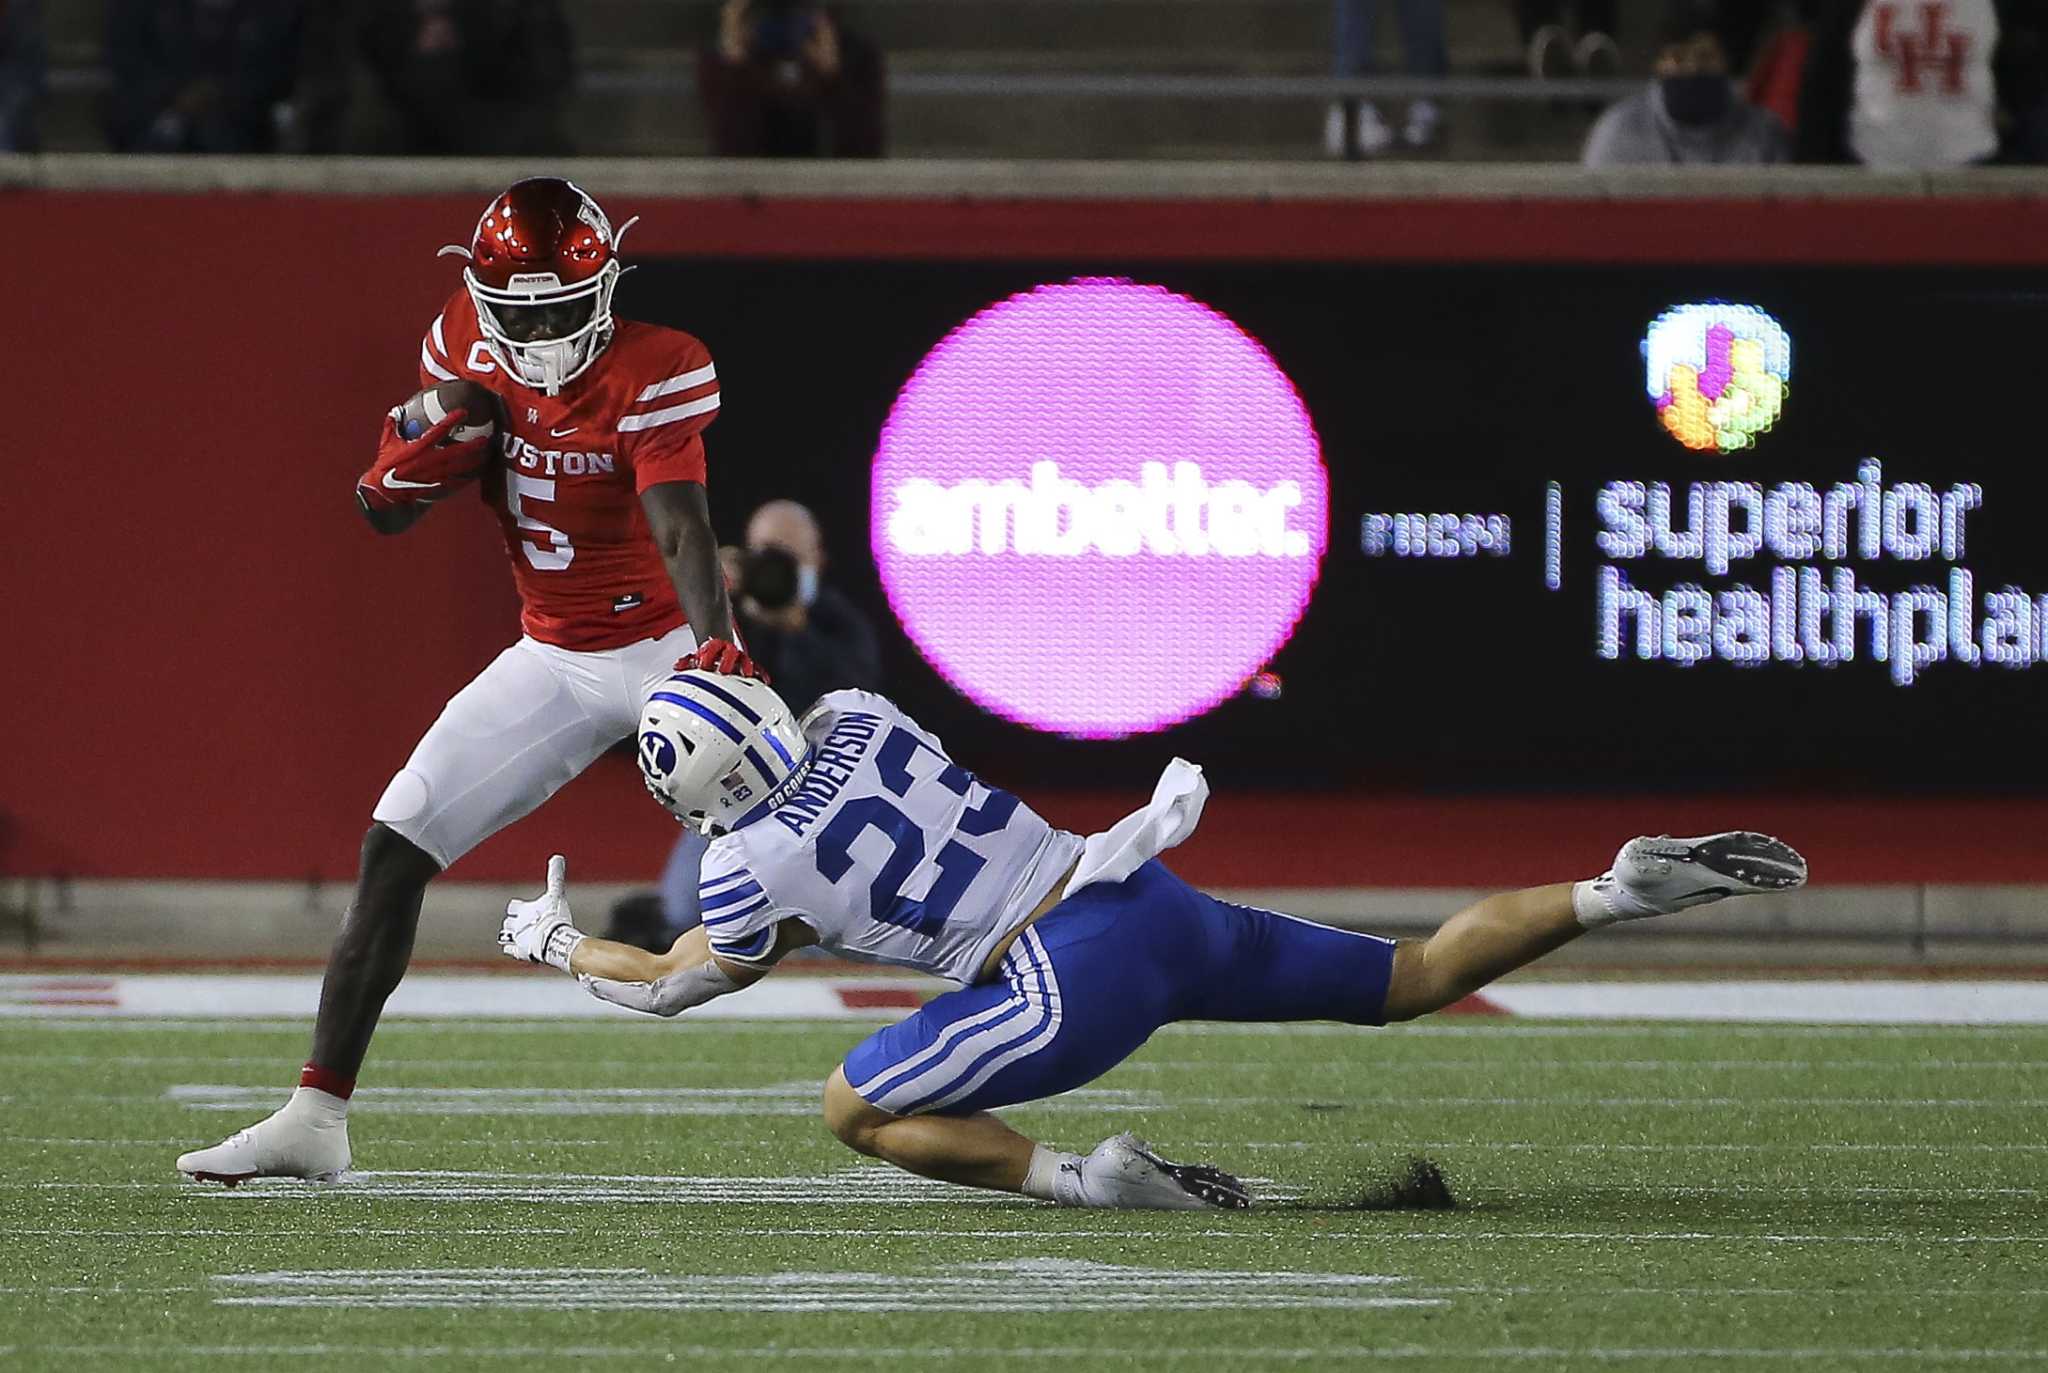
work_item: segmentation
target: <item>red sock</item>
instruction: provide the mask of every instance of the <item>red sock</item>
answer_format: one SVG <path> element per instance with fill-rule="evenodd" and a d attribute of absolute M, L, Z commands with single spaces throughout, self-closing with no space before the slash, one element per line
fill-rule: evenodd
<path fill-rule="evenodd" d="M 309 1061 L 302 1070 L 299 1086 L 318 1090 L 344 1100 L 349 1099 L 355 1087 L 355 1077 L 343 1075 Z"/>

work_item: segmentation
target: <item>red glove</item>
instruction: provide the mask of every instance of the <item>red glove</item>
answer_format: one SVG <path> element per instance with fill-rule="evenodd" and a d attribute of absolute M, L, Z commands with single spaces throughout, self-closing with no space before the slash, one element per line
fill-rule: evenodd
<path fill-rule="evenodd" d="M 478 473 L 486 460 L 490 435 L 444 446 L 440 441 L 466 418 L 465 410 L 453 409 L 415 440 L 407 441 L 398 435 L 396 422 L 401 412 L 395 408 L 387 416 L 380 438 L 376 460 L 358 482 L 357 497 L 366 508 L 386 509 L 440 498 L 453 483 Z"/>
<path fill-rule="evenodd" d="M 732 675 L 756 679 L 768 684 L 769 676 L 759 668 L 739 645 L 723 639 L 709 639 L 690 654 L 676 661 L 675 671 L 700 670 L 722 675 Z"/>

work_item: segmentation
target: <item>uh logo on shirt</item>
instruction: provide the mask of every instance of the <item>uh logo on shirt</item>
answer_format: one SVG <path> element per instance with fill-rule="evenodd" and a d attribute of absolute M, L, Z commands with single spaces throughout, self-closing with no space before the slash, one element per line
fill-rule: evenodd
<path fill-rule="evenodd" d="M 1963 94 L 1965 73 L 1977 35 L 1968 29 L 1949 26 L 1954 0 L 1919 0 L 1915 3 L 1879 3 L 1874 6 L 1874 46 L 1896 69 L 1896 90 L 1902 94 L 1919 93 L 1926 89 L 1925 79 L 1931 72 L 1937 79 L 1940 94 L 1957 95 Z"/>

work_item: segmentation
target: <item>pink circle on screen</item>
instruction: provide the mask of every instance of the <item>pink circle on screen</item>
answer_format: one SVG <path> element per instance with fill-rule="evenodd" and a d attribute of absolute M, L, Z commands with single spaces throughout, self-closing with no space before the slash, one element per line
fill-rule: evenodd
<path fill-rule="evenodd" d="M 923 654 L 954 687 L 990 711 L 1039 730 L 1096 739 L 1159 730 L 1204 713 L 1240 689 L 1290 637 L 1313 591 L 1327 539 L 1327 479 L 1314 426 L 1293 385 L 1262 346 L 1221 313 L 1184 295 L 1127 280 L 1086 278 L 1042 286 L 988 306 L 942 339 L 901 390 L 883 429 L 872 472 L 871 544 L 893 610 Z"/>

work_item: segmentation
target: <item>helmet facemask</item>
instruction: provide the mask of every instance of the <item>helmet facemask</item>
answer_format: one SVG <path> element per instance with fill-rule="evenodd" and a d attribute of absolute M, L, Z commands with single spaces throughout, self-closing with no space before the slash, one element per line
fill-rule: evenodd
<path fill-rule="evenodd" d="M 564 287 L 553 272 L 515 274 L 507 288 L 496 288 L 479 281 L 473 270 L 465 271 L 464 278 L 489 352 L 511 379 L 553 396 L 587 370 L 609 341 L 614 328 L 610 302 L 622 268 L 614 258 L 589 280 Z"/>

